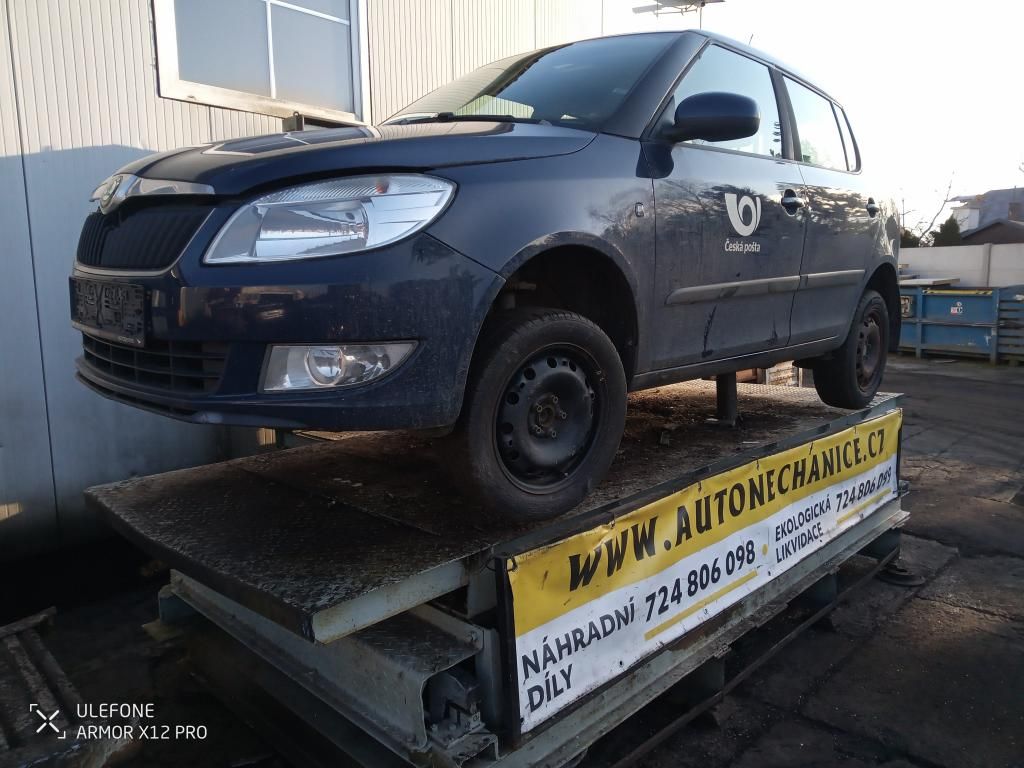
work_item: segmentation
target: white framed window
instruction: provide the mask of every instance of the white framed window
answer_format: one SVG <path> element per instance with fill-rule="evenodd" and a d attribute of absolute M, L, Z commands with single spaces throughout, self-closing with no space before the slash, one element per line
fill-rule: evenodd
<path fill-rule="evenodd" d="M 283 117 L 298 112 L 309 117 L 346 123 L 369 122 L 368 57 L 366 34 L 366 0 L 153 0 L 157 53 L 158 89 L 161 97 Z"/>

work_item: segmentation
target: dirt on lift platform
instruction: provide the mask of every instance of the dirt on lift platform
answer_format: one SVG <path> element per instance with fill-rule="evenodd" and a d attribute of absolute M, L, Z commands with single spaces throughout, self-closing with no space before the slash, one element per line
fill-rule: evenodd
<path fill-rule="evenodd" d="M 93 488 L 86 493 L 89 504 L 136 544 L 180 571 L 307 637 L 313 615 L 435 567 L 488 553 L 493 546 L 546 524 L 516 525 L 497 520 L 458 493 L 459 466 L 454 466 L 445 439 L 426 439 L 420 432 L 361 433 L 338 440 Z M 740 423 L 732 429 L 708 421 L 715 414 L 715 383 L 700 381 L 632 394 L 627 425 L 617 459 L 604 483 L 570 516 L 590 511 L 748 450 L 816 429 L 850 412 L 824 406 L 811 389 L 739 384 Z"/>

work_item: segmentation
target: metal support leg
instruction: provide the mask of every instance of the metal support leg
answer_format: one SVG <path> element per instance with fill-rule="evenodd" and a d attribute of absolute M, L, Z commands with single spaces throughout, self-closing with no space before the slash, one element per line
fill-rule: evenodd
<path fill-rule="evenodd" d="M 894 551 L 899 550 L 901 541 L 901 533 L 899 529 L 894 528 L 887 531 L 876 538 L 861 550 L 859 554 L 879 560 L 890 554 Z"/>
<path fill-rule="evenodd" d="M 839 594 L 838 585 L 838 581 L 835 572 L 826 574 L 805 591 L 801 596 L 801 600 L 809 606 L 818 609 L 835 602 Z"/>
<path fill-rule="evenodd" d="M 736 375 L 735 372 L 716 376 L 716 419 L 719 424 L 731 427 L 735 426 L 738 418 L 738 404 Z"/>
<path fill-rule="evenodd" d="M 883 570 L 878 573 L 878 578 L 882 581 L 896 586 L 911 587 L 921 586 L 926 581 L 923 577 L 911 571 L 901 563 L 899 552 L 900 548 L 900 530 L 892 529 L 881 536 L 862 550 L 861 554 L 880 559 L 896 550 L 896 557 L 889 561 Z"/>
<path fill-rule="evenodd" d="M 725 661 L 721 658 L 712 658 L 693 671 L 685 680 L 684 684 L 690 706 L 694 706 L 722 692 L 725 686 Z"/>
<path fill-rule="evenodd" d="M 877 577 L 882 581 L 896 586 L 907 587 L 917 587 L 923 585 L 927 579 L 905 567 L 902 563 L 899 554 L 892 560 L 879 572 Z"/>
<path fill-rule="evenodd" d="M 834 605 L 839 595 L 838 580 L 835 572 L 826 574 L 811 586 L 799 597 L 798 601 L 812 610 L 819 611 L 828 606 Z M 821 618 L 814 626 L 820 630 L 831 631 L 835 630 L 830 613 Z"/>
<path fill-rule="evenodd" d="M 684 712 L 699 708 L 703 716 L 707 716 L 715 723 L 713 707 L 706 705 L 710 700 L 722 694 L 726 684 L 725 663 L 723 658 L 713 657 L 695 669 L 665 694 L 663 700 L 677 711 Z"/>
<path fill-rule="evenodd" d="M 191 621 L 197 614 L 196 610 L 172 591 L 171 585 L 167 584 L 160 588 L 158 595 L 158 614 L 160 621 L 168 625 L 179 625 Z"/>

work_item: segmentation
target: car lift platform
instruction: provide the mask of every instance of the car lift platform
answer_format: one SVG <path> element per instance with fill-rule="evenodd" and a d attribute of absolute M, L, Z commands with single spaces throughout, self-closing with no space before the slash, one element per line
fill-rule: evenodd
<path fill-rule="evenodd" d="M 320 443 L 88 489 L 86 502 L 129 539 L 172 568 L 171 591 L 160 604 L 165 622 L 192 611 L 203 617 L 187 624 L 191 651 L 210 683 L 273 738 L 286 742 L 297 765 L 338 764 L 338 753 L 361 765 L 564 765 L 646 703 L 726 652 L 729 643 L 782 610 L 785 605 L 870 544 L 887 541 L 875 556 L 886 561 L 898 553 L 898 536 L 883 536 L 906 518 L 899 505 L 900 396 L 881 394 L 863 411 L 843 411 L 823 405 L 812 389 L 694 382 L 633 394 L 621 448 L 609 475 L 579 508 L 556 520 L 513 526 L 462 497 L 445 441 L 413 433 L 346 434 Z"/>

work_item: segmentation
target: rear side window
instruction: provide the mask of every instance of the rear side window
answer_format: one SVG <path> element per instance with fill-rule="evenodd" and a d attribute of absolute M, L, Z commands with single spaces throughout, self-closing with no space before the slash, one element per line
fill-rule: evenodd
<path fill-rule="evenodd" d="M 692 140 L 686 143 L 712 146 L 754 154 L 777 157 L 782 155 L 782 141 L 779 116 L 771 75 L 767 67 L 756 61 L 713 44 L 707 48 L 686 74 L 673 95 L 662 117 L 662 124 L 671 124 L 678 103 L 695 94 L 714 91 L 734 93 L 752 98 L 758 105 L 761 119 L 758 134 L 743 139 L 715 142 Z"/>
<path fill-rule="evenodd" d="M 832 169 L 847 171 L 847 166 L 843 143 L 832 104 L 829 100 L 787 77 L 785 81 L 793 109 L 799 141 L 799 158 L 804 162 Z"/>
<path fill-rule="evenodd" d="M 827 98 L 792 80 L 785 78 L 785 89 L 789 92 L 794 116 L 797 120 L 797 132 L 800 136 L 800 146 L 798 155 L 802 161 L 825 168 L 834 168 L 839 171 L 846 171 L 846 154 L 843 150 L 843 143 L 833 106 Z"/>
<path fill-rule="evenodd" d="M 837 106 L 833 105 L 839 125 L 846 153 L 847 167 L 849 171 L 856 171 L 860 169 L 859 157 L 848 121 L 843 110 Z"/>

